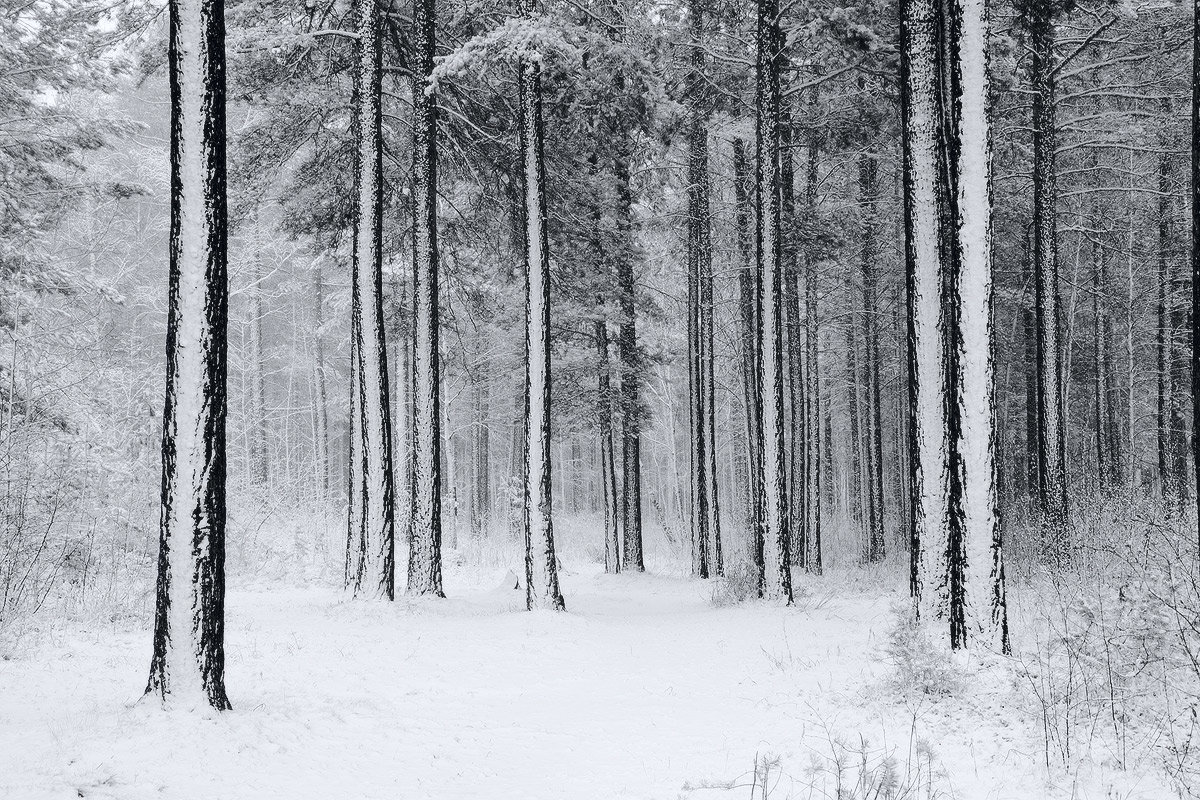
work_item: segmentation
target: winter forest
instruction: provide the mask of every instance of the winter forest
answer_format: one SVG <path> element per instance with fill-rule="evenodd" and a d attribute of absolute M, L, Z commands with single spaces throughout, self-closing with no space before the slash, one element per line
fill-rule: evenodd
<path fill-rule="evenodd" d="M 1200 0 L 509 0 L 0 0 L 0 798 L 416 798 L 938 800 L 1200 798 L 1200 548 L 1195 389 L 1200 378 Z"/>

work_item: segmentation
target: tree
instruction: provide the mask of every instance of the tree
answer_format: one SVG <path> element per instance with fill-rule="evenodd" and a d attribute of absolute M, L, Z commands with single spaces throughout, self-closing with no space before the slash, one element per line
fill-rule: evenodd
<path fill-rule="evenodd" d="M 709 162 L 704 57 L 705 9 L 702 0 L 692 0 L 689 6 L 692 42 L 689 48 L 689 67 L 686 80 L 685 101 L 688 106 L 688 223 L 687 244 L 689 268 L 688 273 L 689 418 L 691 423 L 690 473 L 692 504 L 693 573 L 702 578 L 722 574 L 715 429 L 714 324 Z"/>
<path fill-rule="evenodd" d="M 938 61 L 938 31 L 934 0 L 904 0 L 901 10 L 901 98 L 903 113 L 905 262 L 906 269 L 909 409 L 910 526 L 911 588 L 918 617 L 936 617 L 945 606 L 944 586 L 937 577 L 945 574 L 949 464 L 945 414 L 944 343 L 942 336 L 941 248 L 943 235 L 938 217 L 947 193 L 941 168 L 939 130 L 943 122 L 937 87 Z"/>
<path fill-rule="evenodd" d="M 163 420 L 161 518 L 153 652 L 146 691 L 165 702 L 204 703 L 220 711 L 231 708 L 224 684 L 224 605 L 227 323 L 228 310 L 225 127 L 224 17 L 222 0 L 172 0 L 169 7 L 169 61 L 171 108 L 171 197 L 166 388 Z"/>
<path fill-rule="evenodd" d="M 1036 388 L 1038 484 L 1039 507 L 1054 531 L 1060 558 L 1066 556 L 1063 525 L 1067 509 L 1066 451 L 1061 332 L 1062 321 L 1057 244 L 1057 197 L 1056 143 L 1057 127 L 1055 100 L 1056 73 L 1056 16 L 1073 7 L 1073 0 L 1018 0 L 1016 4 L 1021 26 L 1027 38 L 1029 83 L 1032 94 L 1033 181 L 1032 256 L 1035 292 Z"/>
<path fill-rule="evenodd" d="M 1191 81 L 1191 185 L 1192 235 L 1191 268 L 1192 289 L 1191 298 L 1191 353 L 1193 417 L 1192 456 L 1196 487 L 1194 494 L 1198 510 L 1200 507 L 1200 433 L 1200 389 L 1200 0 L 1193 0 L 1192 60 Z"/>
<path fill-rule="evenodd" d="M 550 257 L 546 226 L 543 116 L 541 90 L 541 60 L 525 55 L 518 60 L 519 96 L 518 105 L 523 195 L 526 296 L 525 486 L 524 515 L 527 608 L 566 609 L 559 587 L 553 532 L 551 492 L 551 419 Z M 533 0 L 520 0 L 520 14 L 528 16 L 533 14 Z"/>
<path fill-rule="evenodd" d="M 989 115 L 988 22 L 986 0 L 956 0 L 952 8 L 948 40 L 943 46 L 944 58 L 950 65 L 952 143 L 943 150 L 956 158 L 949 171 L 952 182 L 953 248 L 949 278 L 952 340 L 947 348 L 953 402 L 948 406 L 948 436 L 950 443 L 948 582 L 950 598 L 950 639 L 952 647 L 966 647 L 974 636 L 1008 653 L 1009 643 L 1001 531 L 997 512 L 992 347 L 991 165 Z"/>
<path fill-rule="evenodd" d="M 790 604 L 792 600 L 789 546 L 786 447 L 783 407 L 783 322 L 780 223 L 779 126 L 780 104 L 779 62 L 783 41 L 779 27 L 779 10 L 776 0 L 758 0 L 755 42 L 757 70 L 756 87 L 756 203 L 759 210 L 756 227 L 758 273 L 760 277 L 756 302 L 760 318 L 759 343 L 761 383 L 755 402 L 762 408 L 762 467 L 764 562 L 763 597 Z"/>
<path fill-rule="evenodd" d="M 435 47 L 435 3 L 431 0 L 417 0 L 414 7 L 413 105 L 412 194 L 414 298 L 413 413 L 412 509 L 409 535 L 408 594 L 443 596 L 441 561 L 442 515 L 442 480 L 439 330 L 439 258 L 437 228 L 437 197 L 436 98 L 432 82 Z"/>

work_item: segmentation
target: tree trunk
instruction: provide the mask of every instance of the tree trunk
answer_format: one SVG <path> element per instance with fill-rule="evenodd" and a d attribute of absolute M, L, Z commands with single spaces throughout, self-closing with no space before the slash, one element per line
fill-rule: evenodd
<path fill-rule="evenodd" d="M 414 6 L 413 119 L 412 210 L 413 229 L 414 311 L 413 408 L 412 510 L 410 519 L 407 593 L 443 597 L 441 554 L 442 533 L 441 458 L 442 442 L 440 396 L 439 312 L 437 210 L 436 100 L 430 83 L 435 47 L 435 3 L 431 0 L 417 0 Z"/>
<path fill-rule="evenodd" d="M 317 457 L 317 480 L 322 499 L 328 499 L 330 490 L 329 426 L 324 344 L 322 330 L 324 323 L 324 295 L 325 291 L 322 262 L 319 258 L 313 268 L 314 291 L 313 324 L 314 350 L 314 399 L 316 428 L 315 433 L 315 446 Z"/>
<path fill-rule="evenodd" d="M 266 371 L 263 336 L 263 321 L 266 314 L 262 297 L 264 275 L 261 259 L 255 259 L 254 266 L 253 285 L 250 292 L 251 304 L 251 367 L 252 379 L 251 400 L 252 418 L 249 422 L 251 430 L 250 458 L 251 462 L 251 480 L 254 485 L 266 487 L 269 477 L 269 473 L 265 369 Z"/>
<path fill-rule="evenodd" d="M 940 180 L 940 112 L 937 81 L 938 31 L 934 0 L 903 0 L 901 27 L 901 94 L 903 121 L 905 258 L 908 315 L 909 461 L 912 508 L 910 516 L 911 586 L 917 616 L 932 621 L 945 613 L 946 598 L 938 577 L 946 574 L 948 462 L 945 410 L 947 389 L 942 368 L 945 362 L 942 328 L 942 282 L 939 215 L 945 191 Z"/>
<path fill-rule="evenodd" d="M 224 17 L 222 0 L 172 0 L 169 7 L 169 63 L 171 110 L 171 209 L 166 384 L 163 423 L 160 536 L 153 650 L 146 693 L 171 703 L 231 708 L 224 684 L 224 595 L 226 439 L 227 319 L 228 312 L 225 129 Z"/>
<path fill-rule="evenodd" d="M 764 577 L 762 591 L 765 598 L 790 604 L 792 600 L 789 546 L 785 421 L 783 411 L 783 283 L 781 270 L 779 141 L 780 91 L 779 61 L 784 42 L 779 26 L 777 0 L 758 0 L 756 34 L 757 68 L 756 93 L 756 188 L 758 213 L 756 231 L 758 268 L 761 278 L 758 294 L 758 303 L 761 320 L 759 344 L 761 380 L 758 402 L 762 407 L 763 430 L 762 436 L 764 504 Z"/>
<path fill-rule="evenodd" d="M 641 414 L 640 388 L 643 372 L 641 353 L 637 340 L 636 323 L 632 205 L 630 163 L 632 159 L 630 133 L 620 125 L 615 135 L 617 151 L 614 161 L 614 173 L 616 181 L 617 275 L 621 317 L 618 345 L 621 364 L 622 474 L 621 512 L 623 536 L 623 569 L 644 571 L 642 520 L 640 452 Z"/>
<path fill-rule="evenodd" d="M 863 220 L 861 261 L 862 265 L 864 393 L 863 429 L 866 483 L 865 494 L 868 502 L 867 531 L 867 560 L 874 563 L 883 560 L 886 550 L 884 527 L 883 460 L 880 364 L 878 325 L 878 293 L 876 229 L 878 225 L 877 199 L 877 159 L 872 155 L 863 155 L 859 165 L 859 187 L 861 196 Z"/>
<path fill-rule="evenodd" d="M 525 508 L 524 513 L 527 608 L 563 610 L 565 606 L 559 588 L 552 523 L 551 417 L 550 271 L 544 186 L 543 125 L 540 70 L 540 60 L 522 58 L 519 65 L 519 118 L 524 199 L 526 288 L 525 311 L 526 392 L 525 397 Z M 522 14 L 532 14 L 533 0 L 520 0 Z"/>
<path fill-rule="evenodd" d="M 1195 501 L 1200 508 L 1200 400 L 1200 341 L 1200 0 L 1193 0 L 1193 46 L 1191 120 L 1191 174 L 1192 240 L 1191 263 L 1191 332 L 1192 447 L 1193 469 L 1196 482 Z"/>
<path fill-rule="evenodd" d="M 613 429 L 613 392 L 611 382 L 611 367 L 609 355 L 609 340 L 606 320 L 598 319 L 594 322 L 598 365 L 598 407 L 597 412 L 600 444 L 601 480 L 603 499 L 605 555 L 605 572 L 611 574 L 619 573 L 621 567 L 619 534 Z"/>
<path fill-rule="evenodd" d="M 823 458 L 828 465 L 832 463 L 828 432 L 822 436 L 823 415 L 822 411 L 819 354 L 819 323 L 817 302 L 818 286 L 817 260 L 812 253 L 805 253 L 805 354 L 803 360 L 803 404 L 805 409 L 804 440 L 805 446 L 804 469 L 805 488 L 803 506 L 805 511 L 804 556 L 801 560 L 807 572 L 822 574 L 822 486 Z M 818 178 L 819 141 L 815 129 L 810 137 L 807 150 L 805 207 L 811 224 L 815 228 L 817 221 L 816 193 Z M 831 467 L 823 471 L 831 472 Z"/>
<path fill-rule="evenodd" d="M 1057 558 L 1066 559 L 1069 548 L 1064 527 L 1067 504 L 1065 449 L 1065 418 L 1063 405 L 1061 347 L 1061 309 L 1057 252 L 1057 196 L 1055 154 L 1057 135 L 1055 100 L 1056 35 L 1052 3 L 1032 2 L 1025 3 L 1024 24 L 1028 35 L 1029 71 L 1032 92 L 1033 164 L 1033 259 L 1035 294 L 1035 338 L 1036 342 L 1038 491 L 1039 506 L 1053 531 Z"/>
<path fill-rule="evenodd" d="M 761 373 L 758 343 L 760 320 L 757 302 L 760 279 L 751 236 L 751 180 L 744 142 L 735 138 L 733 145 L 735 197 L 735 224 L 739 256 L 741 260 L 739 271 L 739 310 L 741 358 L 741 372 L 744 407 L 748 473 L 746 518 L 750 532 L 750 556 L 760 595 L 764 565 L 762 514 L 763 491 L 762 480 L 762 440 Z"/>
<path fill-rule="evenodd" d="M 997 510 L 995 454 L 992 325 L 990 138 L 988 115 L 990 80 L 987 58 L 988 30 L 986 0 L 955 0 L 950 28 L 958 34 L 944 45 L 945 59 L 951 63 L 951 92 L 944 107 L 952 120 L 956 147 L 945 149 L 957 157 L 952 169 L 955 244 L 949 281 L 953 339 L 947 348 L 955 403 L 948 404 L 951 453 L 949 541 L 950 637 L 952 647 L 965 647 L 978 635 L 986 645 L 1008 652 L 1009 642 L 1001 532 Z"/>
<path fill-rule="evenodd" d="M 388 367 L 383 312 L 382 256 L 382 122 L 381 19 L 377 0 L 358 0 L 355 7 L 358 35 L 354 125 L 358 147 L 355 160 L 355 202 L 353 218 L 352 279 L 357 294 L 359 319 L 357 361 L 351 366 L 357 373 L 361 413 L 361 476 L 355 486 L 362 492 L 361 540 L 368 549 L 367 562 L 375 551 L 380 557 L 379 592 L 389 599 L 394 599 L 394 500 Z"/>

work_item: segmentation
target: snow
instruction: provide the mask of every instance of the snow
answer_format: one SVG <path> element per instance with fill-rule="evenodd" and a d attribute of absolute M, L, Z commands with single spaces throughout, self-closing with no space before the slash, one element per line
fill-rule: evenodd
<path fill-rule="evenodd" d="M 188 713 L 141 701 L 151 635 L 145 620 L 64 631 L 0 665 L 0 796 L 30 800 L 66 797 L 109 798 L 422 798 L 747 798 L 754 763 L 778 756 L 770 797 L 833 797 L 805 787 L 821 781 L 830 793 L 832 738 L 897 758 L 900 771 L 927 749 L 933 756 L 935 796 L 987 800 L 1070 797 L 1073 787 L 1047 785 L 1035 720 L 1016 711 L 1019 686 L 1002 663 L 971 653 L 962 670 L 971 689 L 954 696 L 900 698 L 884 648 L 894 606 L 904 601 L 902 569 L 797 578 L 796 607 L 759 603 L 715 608 L 712 582 L 638 573 L 605 576 L 595 564 L 562 574 L 569 613 L 524 612 L 524 593 L 503 585 L 504 566 L 480 576 L 463 567 L 447 571 L 447 600 L 353 601 L 334 589 L 231 589 L 228 599 L 227 682 L 234 711 Z M 1163 797 L 1156 785 L 1131 775 L 1122 797 Z M 1108 779 L 1090 775 L 1075 797 L 1103 797 Z M 496 588 L 470 591 L 467 582 Z"/>

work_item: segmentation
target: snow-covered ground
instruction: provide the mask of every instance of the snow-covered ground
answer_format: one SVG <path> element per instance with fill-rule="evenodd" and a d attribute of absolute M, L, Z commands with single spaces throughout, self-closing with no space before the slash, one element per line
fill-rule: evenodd
<path fill-rule="evenodd" d="M 61 631 L 0 664 L 0 798 L 271 798 L 337 800 L 385 798 L 505 798 L 571 800 L 762 797 L 760 778 L 766 764 L 769 798 L 835 797 L 840 762 L 844 789 L 850 790 L 864 762 L 877 778 L 890 770 L 900 798 L 1166 797 L 1157 780 L 1095 768 L 1073 778 L 1047 778 L 1037 721 L 1014 700 L 1021 683 L 1004 663 L 984 658 L 959 666 L 967 687 L 945 697 L 900 693 L 884 646 L 901 593 L 892 576 L 858 571 L 816 579 L 798 575 L 800 601 L 786 609 L 757 603 L 715 607 L 712 584 L 650 574 L 606 576 L 590 570 L 563 574 L 568 614 L 523 611 L 523 593 L 503 587 L 503 569 L 486 578 L 490 591 L 469 591 L 451 573 L 446 601 L 353 602 L 335 590 L 232 590 L 228 603 L 227 682 L 234 709 L 231 713 L 169 713 L 139 700 L 149 660 L 150 632 L 126 622 L 88 631 Z"/>

